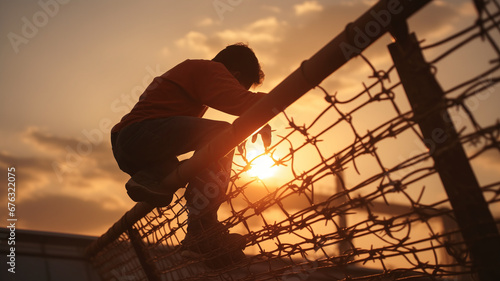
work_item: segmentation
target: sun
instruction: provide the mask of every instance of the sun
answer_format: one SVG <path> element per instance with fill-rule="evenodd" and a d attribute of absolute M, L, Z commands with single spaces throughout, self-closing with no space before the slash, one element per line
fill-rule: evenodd
<path fill-rule="evenodd" d="M 247 157 L 251 163 L 251 168 L 247 172 L 249 176 L 253 177 L 257 177 L 260 179 L 265 179 L 271 177 L 275 174 L 278 167 L 274 165 L 275 163 L 272 158 L 268 155 L 263 153 L 257 150 L 252 150 L 247 153 Z"/>

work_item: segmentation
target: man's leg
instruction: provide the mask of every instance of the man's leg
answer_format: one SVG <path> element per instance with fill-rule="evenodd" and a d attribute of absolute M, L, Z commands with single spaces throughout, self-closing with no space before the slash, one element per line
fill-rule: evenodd
<path fill-rule="evenodd" d="M 243 250 L 246 244 L 245 238 L 238 234 L 229 234 L 226 228 L 218 222 L 217 213 L 219 207 L 226 199 L 226 193 L 230 178 L 234 151 L 232 151 L 224 157 L 210 164 L 208 168 L 190 180 L 185 192 L 188 212 L 188 222 L 187 235 L 183 242 L 183 256 L 200 255 L 206 255 L 205 264 L 213 268 L 219 268 L 232 264 L 245 258 Z M 173 146 L 177 148 L 176 155 L 192 151 L 196 151 L 200 149 L 230 125 L 224 122 L 188 117 L 176 117 L 170 120 L 175 123 L 173 129 L 177 131 L 177 144 Z"/>
<path fill-rule="evenodd" d="M 218 223 L 217 216 L 217 211 L 220 205 L 225 199 L 231 171 L 233 152 L 230 152 L 228 155 L 210 164 L 207 168 L 190 180 L 186 189 L 185 196 L 189 213 L 189 220 L 188 233 L 200 233 L 205 229 Z M 171 120 L 173 124 L 171 128 L 177 132 L 176 143 L 171 146 L 176 147 L 175 151 L 176 155 L 182 154 L 191 151 L 198 151 L 220 133 L 228 128 L 230 124 L 226 122 L 190 117 L 176 117 Z"/>
<path fill-rule="evenodd" d="M 213 163 L 205 170 L 190 181 L 185 192 L 185 197 L 187 201 L 187 205 L 189 212 L 189 220 L 188 233 L 193 234 L 200 234 L 218 223 L 217 214 L 219 207 L 226 199 L 226 193 L 230 177 L 233 153 L 233 151 L 221 159 Z"/>
<path fill-rule="evenodd" d="M 230 123 L 186 116 L 177 116 L 163 119 L 149 120 L 130 125 L 123 129 L 113 143 L 113 152 L 122 170 L 123 170 L 145 184 L 138 183 L 139 187 L 143 185 L 150 185 L 161 182 L 165 176 L 178 166 L 178 161 L 176 156 L 199 149 L 219 133 L 228 127 Z M 226 173 L 219 171 L 216 167 L 212 173 L 207 173 L 207 176 L 202 176 L 202 180 L 211 180 L 208 175 Z M 229 171 L 232 158 L 226 162 L 228 172 Z M 141 201 L 142 197 L 136 197 L 137 201 Z M 139 188 L 138 194 L 145 188 Z M 225 193 L 225 187 L 224 187 L 221 193 Z M 157 189 L 163 188 L 158 185 Z"/>
<path fill-rule="evenodd" d="M 169 151 L 168 146 L 164 146 L 164 136 L 160 135 L 156 129 L 162 120 L 152 120 L 129 125 L 117 134 L 112 135 L 112 143 L 113 153 L 121 170 L 129 174 L 131 178 L 126 185 L 127 192 L 131 199 L 137 202 L 147 202 L 155 206 L 165 206 L 171 203 L 174 191 L 166 193 L 160 183 L 164 176 L 177 167 L 179 162 L 176 156 Z"/>
<path fill-rule="evenodd" d="M 246 242 L 243 236 L 233 233 L 229 233 L 227 229 L 218 221 L 217 214 L 219 207 L 226 199 L 226 193 L 229 181 L 233 152 L 231 152 L 223 158 L 216 162 L 211 164 L 210 167 L 190 181 L 185 193 L 189 213 L 188 216 L 188 225 L 186 237 L 183 242 L 183 250 L 180 254 L 185 257 L 194 257 L 205 256 L 204 264 L 212 268 L 221 268 L 235 263 L 244 259 L 245 255 L 242 250 L 246 247 Z"/>
<path fill-rule="evenodd" d="M 229 123 L 198 118 L 180 116 L 163 119 L 142 122 L 119 136 L 122 140 L 122 147 L 128 149 L 127 153 L 116 153 L 119 155 L 125 155 L 129 157 L 126 165 L 131 174 L 147 170 L 148 172 L 152 170 L 160 171 L 160 175 L 164 177 L 172 170 L 165 171 L 161 164 L 161 160 L 172 159 L 172 155 L 180 155 L 192 151 L 196 151 L 200 149 L 218 134 L 230 126 Z M 190 181 L 185 193 L 189 212 L 188 227 L 188 237 L 197 237 L 195 248 L 199 248 L 198 253 L 207 253 L 219 248 L 221 253 L 228 253 L 223 256 L 207 260 L 208 266 L 217 267 L 229 264 L 244 257 L 242 250 L 245 244 L 241 236 L 227 233 L 218 222 L 217 211 L 221 203 L 224 202 L 230 175 L 233 151 L 223 158 L 210 164 L 209 167 Z M 207 229 L 211 229 L 208 236 L 201 237 Z M 230 244 L 239 244 L 239 246 L 227 248 Z M 145 159 L 152 159 L 152 161 L 145 161 Z M 230 243 L 232 239 L 236 243 Z"/>
<path fill-rule="evenodd" d="M 158 135 L 154 128 L 157 127 L 159 122 L 156 120 L 151 120 L 138 123 L 132 124 L 123 129 L 118 134 L 112 135 L 112 147 L 114 156 L 121 170 L 132 176 L 141 171 L 151 171 L 153 174 L 158 175 L 165 173 L 165 169 L 171 169 L 177 167 L 178 161 L 174 154 L 171 153 L 168 146 L 162 143 L 164 136 Z"/>

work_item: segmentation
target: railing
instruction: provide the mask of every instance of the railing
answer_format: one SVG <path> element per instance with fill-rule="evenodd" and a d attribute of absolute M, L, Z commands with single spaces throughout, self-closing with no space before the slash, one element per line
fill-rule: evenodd
<path fill-rule="evenodd" d="M 89 256 L 105 280 L 205 280 L 211 278 L 225 280 L 312 280 L 324 277 L 350 280 L 429 278 L 463 278 L 475 273 L 482 280 L 495 280 L 500 274 L 500 236 L 492 212 L 499 213 L 500 183 L 497 178 L 480 184 L 469 163 L 499 149 L 500 125 L 490 118 L 477 119 L 468 101 L 495 101 L 495 86 L 500 79 L 498 75 L 500 53 L 496 42 L 500 15 L 498 2 L 474 1 L 479 17 L 472 26 L 435 44 L 422 48 L 414 34 L 409 34 L 406 20 L 430 1 L 389 1 L 378 2 L 271 91 L 268 96 L 235 121 L 229 129 L 218 136 L 176 171 L 187 180 L 236 147 L 239 152 L 236 156 L 226 203 L 219 212 L 223 225 L 247 237 L 247 261 L 218 270 L 211 270 L 203 266 L 203 260 L 183 259 L 178 252 L 178 246 L 185 236 L 187 212 L 183 196 L 179 192 L 170 206 L 154 209 L 141 202 L 128 212 L 88 249 Z M 462 80 L 442 90 L 432 69 L 448 57 L 481 39 L 483 45 L 491 50 L 492 61 L 485 62 L 481 71 L 465 69 Z M 372 83 L 348 94 L 332 94 L 325 90 L 326 79 L 354 57 L 353 63 L 366 71 Z M 240 144 L 250 135 L 267 122 L 281 127 L 280 138 L 267 153 L 251 157 L 247 152 L 251 149 Z M 379 71 L 362 51 L 389 31 L 397 41 L 388 47 L 395 65 Z M 287 108 L 316 86 L 314 101 L 319 100 L 318 90 L 324 99 L 323 109 L 311 114 L 292 116 Z M 270 155 L 279 176 L 268 180 L 249 177 L 245 174 L 257 161 Z M 435 59 L 427 63 L 421 51 L 434 52 Z M 466 153 L 463 146 L 476 145 L 475 151 Z M 421 146 L 409 148 L 409 141 L 416 139 Z M 459 125 L 451 122 L 458 113 L 462 121 Z"/>

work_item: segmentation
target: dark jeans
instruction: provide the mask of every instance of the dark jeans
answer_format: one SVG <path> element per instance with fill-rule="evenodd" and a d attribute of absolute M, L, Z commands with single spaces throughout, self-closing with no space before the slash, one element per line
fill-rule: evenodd
<path fill-rule="evenodd" d="M 162 119 L 147 120 L 127 126 L 118 133 L 112 135 L 112 146 L 114 156 L 120 168 L 131 176 L 140 171 L 145 172 L 156 180 L 160 181 L 180 164 L 177 156 L 192 151 L 197 151 L 219 133 L 231 125 L 225 122 L 186 116 L 176 116 Z M 185 192 L 189 214 L 189 222 L 188 231 L 197 233 L 217 222 L 217 211 L 220 205 L 224 201 L 231 171 L 233 151 L 220 160 L 210 164 L 206 170 L 190 180 Z"/>

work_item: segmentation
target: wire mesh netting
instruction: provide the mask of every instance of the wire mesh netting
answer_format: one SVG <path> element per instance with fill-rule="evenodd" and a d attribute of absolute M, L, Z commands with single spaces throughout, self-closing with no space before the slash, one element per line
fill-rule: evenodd
<path fill-rule="evenodd" d="M 90 258 L 105 280 L 290 280 L 396 280 L 425 278 L 469 280 L 475 270 L 452 208 L 431 156 L 443 137 L 438 130 L 431 139 L 423 137 L 387 49 L 373 47 L 354 58 L 347 65 L 275 118 L 269 123 L 275 131 L 273 145 L 265 151 L 259 143 L 247 142 L 237 147 L 227 196 L 218 213 L 219 219 L 231 232 L 240 233 L 246 238 L 245 260 L 220 269 L 212 269 L 204 266 L 204 258 L 183 258 L 179 252 L 179 246 L 186 234 L 188 212 L 181 189 L 170 206 L 155 209 L 133 224 L 117 239 L 101 249 Z M 445 94 L 444 98 L 447 110 L 478 179 L 482 192 L 498 226 L 500 211 L 500 182 L 493 166 L 500 153 L 500 131 L 497 84 L 500 80 L 500 50 L 498 46 L 500 10 L 497 1 L 486 2 L 474 1 L 479 16 L 477 22 L 446 38 L 432 43 L 422 42 L 421 48 Z M 473 68 L 466 64 L 471 60 L 477 61 Z M 208 235 L 218 229 L 206 230 Z"/>

